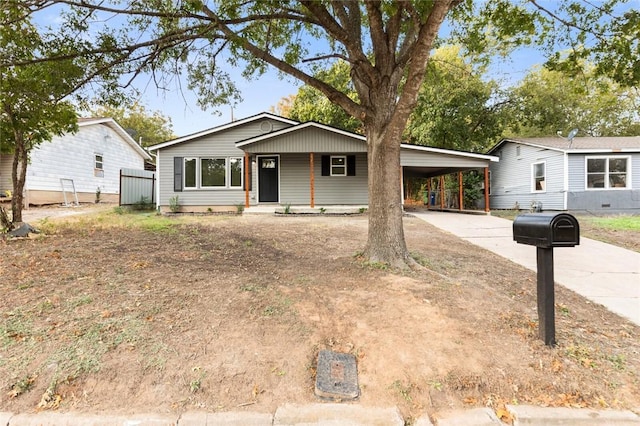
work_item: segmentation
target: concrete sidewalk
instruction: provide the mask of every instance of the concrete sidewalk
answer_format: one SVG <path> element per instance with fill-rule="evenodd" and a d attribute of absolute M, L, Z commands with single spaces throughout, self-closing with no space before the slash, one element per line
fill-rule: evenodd
<path fill-rule="evenodd" d="M 603 305 L 611 311 L 640 326 L 640 253 L 586 238 L 580 237 L 580 245 L 572 248 L 554 248 L 554 269 L 556 282 L 596 303 Z M 431 211 L 426 212 L 410 212 L 416 217 L 476 245 L 491 251 L 536 272 L 536 247 L 513 242 L 512 221 L 487 215 L 476 215 Z"/>

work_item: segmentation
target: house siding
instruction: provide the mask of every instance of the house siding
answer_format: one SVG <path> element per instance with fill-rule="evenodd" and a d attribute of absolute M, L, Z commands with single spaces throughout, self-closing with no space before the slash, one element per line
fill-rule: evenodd
<path fill-rule="evenodd" d="M 497 153 L 500 158 L 499 163 L 490 163 L 491 183 L 490 206 L 495 209 L 512 209 L 517 205 L 522 209 L 528 209 L 534 201 L 542 204 L 543 210 L 566 210 L 564 200 L 566 191 L 564 176 L 564 156 L 562 152 L 513 143 L 505 143 Z M 546 190 L 542 192 L 534 192 L 531 187 L 532 165 L 543 161 L 546 165 L 545 176 Z M 517 152 L 518 147 L 520 148 L 520 156 Z"/>
<path fill-rule="evenodd" d="M 13 187 L 12 182 L 12 169 L 13 155 L 4 154 L 0 154 L 0 193 L 4 196 L 7 190 L 12 190 Z"/>
<path fill-rule="evenodd" d="M 357 140 L 352 137 L 331 132 L 326 130 L 315 128 L 306 128 L 291 133 L 282 135 L 276 138 L 257 142 L 243 147 L 247 152 L 260 154 L 261 153 L 298 153 L 321 152 L 337 153 L 350 152 L 367 152 L 367 145 L 365 141 Z"/>
<path fill-rule="evenodd" d="M 604 212 L 605 211 L 615 211 L 636 210 L 640 209 L 640 154 L 636 153 L 632 154 L 609 153 L 601 155 L 606 156 L 629 156 L 631 159 L 631 188 L 617 189 L 605 190 L 607 189 L 589 190 L 586 189 L 586 162 L 585 158 L 601 154 L 570 154 L 568 159 L 569 169 L 570 170 L 567 202 L 569 210 L 580 210 Z"/>
<path fill-rule="evenodd" d="M 174 167 L 174 157 L 240 157 L 244 159 L 244 151 L 235 147 L 235 142 L 264 134 L 267 127 L 277 130 L 287 127 L 287 124 L 274 120 L 265 119 L 206 135 L 198 138 L 157 150 L 157 159 L 159 179 L 158 186 L 159 193 L 158 206 L 168 206 L 171 198 L 177 195 L 179 204 L 183 206 L 232 206 L 245 203 L 245 192 L 244 188 L 222 189 L 184 189 L 178 192 L 174 191 L 173 171 Z M 256 172 L 255 168 L 250 160 L 252 184 L 252 190 L 250 194 L 250 205 L 255 204 Z"/>
<path fill-rule="evenodd" d="M 468 167 L 469 169 L 482 168 L 486 167 L 488 161 L 471 157 L 463 158 L 440 153 L 430 152 L 422 150 L 402 149 L 400 155 L 401 166 L 410 167 L 420 167 L 455 168 Z"/>
<path fill-rule="evenodd" d="M 72 179 L 77 194 L 90 194 L 82 197 L 82 201 L 93 200 L 98 187 L 104 199 L 113 199 L 119 192 L 121 168 L 144 169 L 144 158 L 133 147 L 111 128 L 103 124 L 94 124 L 80 127 L 77 133 L 54 137 L 51 141 L 42 143 L 31 152 L 25 185 L 27 190 L 26 199 L 28 203 L 42 204 L 62 202 L 64 198 L 60 179 Z M 103 163 L 102 176 L 95 176 L 95 154 L 102 155 Z M 69 191 L 72 185 L 65 185 L 65 190 Z"/>

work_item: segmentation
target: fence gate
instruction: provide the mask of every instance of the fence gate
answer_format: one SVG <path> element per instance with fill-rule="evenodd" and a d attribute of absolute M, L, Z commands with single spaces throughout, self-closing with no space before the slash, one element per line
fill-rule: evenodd
<path fill-rule="evenodd" d="M 120 194 L 119 205 L 124 206 L 142 203 L 143 204 L 155 203 L 155 172 L 145 170 L 131 169 L 123 169 L 120 170 Z"/>

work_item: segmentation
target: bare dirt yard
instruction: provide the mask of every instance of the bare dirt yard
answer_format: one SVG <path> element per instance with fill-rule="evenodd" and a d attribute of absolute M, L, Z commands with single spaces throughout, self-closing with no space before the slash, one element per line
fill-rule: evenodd
<path fill-rule="evenodd" d="M 418 272 L 399 272 L 363 262 L 357 255 L 366 240 L 367 216 L 278 216 L 266 215 L 165 217 L 152 214 L 118 214 L 111 209 L 95 214 L 33 221 L 44 233 L 29 239 L 0 241 L 0 411 L 23 412 L 46 410 L 123 413 L 148 412 L 164 413 L 191 410 L 273 412 L 280 403 L 314 403 L 315 361 L 321 348 L 350 353 L 356 356 L 361 396 L 355 403 L 365 406 L 398 406 L 408 422 L 425 413 L 432 415 L 455 408 L 489 406 L 509 421 L 502 409 L 505 403 L 625 409 L 640 407 L 640 328 L 558 285 L 556 289 L 557 347 L 546 347 L 537 337 L 535 273 L 454 237 L 410 216 L 405 218 L 406 238 L 414 258 L 426 268 Z"/>

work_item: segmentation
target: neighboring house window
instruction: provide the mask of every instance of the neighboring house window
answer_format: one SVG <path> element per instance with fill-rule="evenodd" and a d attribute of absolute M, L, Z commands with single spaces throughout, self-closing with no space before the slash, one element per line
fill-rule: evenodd
<path fill-rule="evenodd" d="M 599 189 L 622 188 L 627 188 L 630 181 L 628 177 L 629 169 L 629 157 L 624 157 L 617 156 L 613 157 L 586 157 L 586 185 L 587 189 Z"/>
<path fill-rule="evenodd" d="M 330 175 L 333 176 L 347 176 L 347 163 L 346 156 L 331 156 L 331 161 L 330 166 L 331 164 Z"/>
<path fill-rule="evenodd" d="M 201 177 L 200 184 L 201 188 L 216 187 L 226 187 L 226 159 L 222 158 L 218 158 L 214 159 L 210 158 L 200 158 Z"/>
<path fill-rule="evenodd" d="M 184 189 L 190 189 L 233 188 L 241 188 L 243 184 L 243 158 L 213 158 L 203 157 L 201 158 L 184 158 L 183 166 L 184 184 Z"/>
<path fill-rule="evenodd" d="M 197 158 L 184 158 L 184 189 L 195 189 L 197 180 Z"/>
<path fill-rule="evenodd" d="M 103 155 L 101 154 L 95 154 L 94 157 L 94 176 L 97 177 L 104 177 L 103 159 Z"/>
<path fill-rule="evenodd" d="M 532 164 L 532 192 L 544 192 L 546 189 L 546 164 L 543 162 L 537 163 Z"/>

